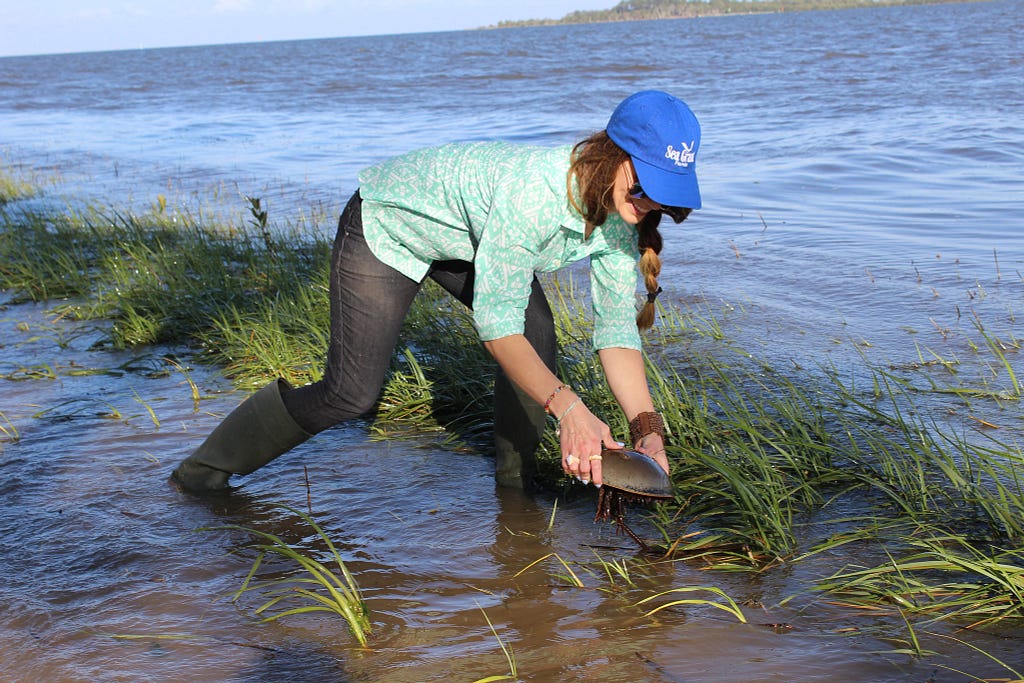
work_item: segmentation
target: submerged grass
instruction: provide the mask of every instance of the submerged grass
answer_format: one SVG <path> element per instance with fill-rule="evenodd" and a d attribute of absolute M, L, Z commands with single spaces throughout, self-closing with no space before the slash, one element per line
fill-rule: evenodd
<path fill-rule="evenodd" d="M 358 585 L 329 537 L 309 514 L 281 504 L 280 507 L 302 519 L 325 545 L 329 555 L 328 562 L 333 562 L 336 570 L 316 559 L 312 552 L 303 550 L 274 534 L 238 525 L 227 525 L 208 529 L 242 531 L 259 539 L 246 547 L 257 550 L 258 555 L 241 587 L 231 598 L 237 602 L 245 593 L 256 592 L 267 598 L 254 612 L 265 622 L 275 621 L 284 617 L 315 612 L 326 612 L 336 614 L 343 618 L 352 634 L 363 647 L 367 645 L 371 622 Z M 279 578 L 254 580 L 268 555 L 296 564 L 298 569 Z M 295 607 L 282 608 L 295 603 L 299 603 Z"/>
<path fill-rule="evenodd" d="M 964 628 L 976 628 L 1009 619 L 1018 620 L 1024 617 L 1024 553 L 1019 549 L 989 548 L 968 542 L 965 538 L 937 531 L 926 537 L 909 540 L 905 551 L 898 557 L 890 556 L 889 562 L 879 566 L 859 569 L 850 567 L 820 582 L 817 588 L 839 604 L 859 608 L 899 610 L 904 616 L 928 622 L 951 621 Z"/>
<path fill-rule="evenodd" d="M 473 683 L 490 683 L 507 680 L 518 680 L 518 672 L 517 665 L 514 653 L 511 647 L 504 642 L 498 633 L 489 617 L 481 606 L 480 610 L 484 617 L 492 633 L 496 638 L 509 666 L 509 675 L 502 675 L 490 676 L 476 681 Z"/>
<path fill-rule="evenodd" d="M 646 616 L 654 615 L 662 610 L 685 605 L 692 605 L 712 607 L 728 613 L 742 623 L 747 623 L 747 619 L 738 604 L 722 590 L 716 587 L 689 586 L 671 589 L 640 600 L 637 605 L 645 604 L 663 597 L 674 597 L 671 601 L 665 602 L 646 612 Z M 718 598 L 703 598 L 675 597 L 677 596 L 695 594 L 703 594 L 710 593 Z"/>
<path fill-rule="evenodd" d="M 1011 436 L 1000 441 L 991 433 L 949 433 L 915 405 L 923 390 L 893 369 L 869 368 L 870 385 L 860 387 L 833 368 L 779 370 L 758 359 L 728 337 L 713 312 L 693 306 L 661 310 L 661 323 L 648 337 L 646 361 L 655 402 L 669 429 L 675 498 L 652 512 L 665 556 L 713 570 L 761 571 L 855 542 L 894 559 L 881 567 L 848 568 L 810 588 L 850 603 L 901 604 L 901 619 L 956 621 L 975 628 L 1020 622 L 1021 541 L 1024 536 L 1024 455 Z M 123 347 L 157 343 L 191 346 L 200 358 L 222 367 L 241 387 L 255 387 L 278 375 L 296 384 L 318 379 L 327 342 L 329 243 L 316 225 L 269 226 L 265 209 L 249 197 L 252 220 L 243 226 L 212 226 L 160 206 L 140 217 L 110 210 L 63 211 L 21 207 L 17 201 L 0 202 L 0 287 L 17 301 L 48 301 L 64 315 L 113 322 L 100 346 Z M 436 287 L 426 286 L 407 319 L 373 428 L 380 437 L 438 432 L 447 443 L 484 448 L 490 431 L 493 363 L 477 340 L 467 313 Z M 561 346 L 559 374 L 621 438 L 629 432 L 590 346 L 590 320 L 571 276 L 546 281 Z M 1011 335 L 998 336 L 976 322 L 982 341 L 973 345 L 1001 386 L 959 387 L 954 395 L 972 401 L 1018 401 L 1021 389 L 1012 360 L 1021 343 Z M 538 470 L 554 490 L 563 482 L 554 430 L 547 431 Z M 810 515 L 829 521 L 813 526 L 832 530 L 815 538 L 802 523 Z M 554 554 L 561 563 L 567 584 L 582 585 L 579 577 Z M 17 435 L 8 422 L 3 435 Z"/>
<path fill-rule="evenodd" d="M 4 442 L 17 442 L 20 438 L 19 431 L 7 415 L 0 411 L 0 438 L 0 448 Z"/>

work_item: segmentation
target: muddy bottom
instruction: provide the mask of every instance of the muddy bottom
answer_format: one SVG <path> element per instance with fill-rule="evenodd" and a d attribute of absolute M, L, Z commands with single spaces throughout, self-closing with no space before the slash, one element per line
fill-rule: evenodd
<path fill-rule="evenodd" d="M 982 677 L 1008 677 L 1005 669 L 968 647 L 919 631 L 923 646 L 938 653 L 922 661 L 891 652 L 906 644 L 880 638 L 871 621 L 811 598 L 775 606 L 844 562 L 837 555 L 756 575 L 708 573 L 681 562 L 636 561 L 636 546 L 612 526 L 593 522 L 594 496 L 582 490 L 568 497 L 534 496 L 494 488 L 492 460 L 412 441 L 371 441 L 361 423 L 329 430 L 237 484 L 231 493 L 203 499 L 183 493 L 167 481 L 171 469 L 243 398 L 213 371 L 192 368 L 186 376 L 151 350 L 143 354 L 88 351 L 90 331 L 53 324 L 40 306 L 14 306 L 0 314 L 0 501 L 0 558 L 5 576 L 0 588 L 2 681 L 473 681 L 510 672 L 503 645 L 512 651 L 520 681 L 975 681 L 944 666 Z M 307 525 L 280 505 L 309 511 L 338 547 L 363 593 L 374 626 L 367 649 L 361 647 L 338 616 L 322 613 L 296 615 L 265 624 L 254 613 L 261 596 L 251 594 L 232 603 L 254 560 L 245 532 L 203 529 L 233 523 L 277 534 L 294 544 L 321 549 Z M 637 602 L 667 589 L 716 585 L 742 604 L 749 624 L 705 605 L 671 608 L 649 617 Z M 959 634 L 1008 664 L 1021 664 L 1020 641 Z M 655 536 L 637 510 L 630 517 L 640 535 Z M 277 561 L 260 573 L 269 577 L 290 568 Z M 584 587 L 572 585 L 562 562 L 570 566 Z M 204 399 L 194 402 L 188 379 L 194 381 Z M 598 560 L 628 568 L 621 574 L 603 567 Z"/>

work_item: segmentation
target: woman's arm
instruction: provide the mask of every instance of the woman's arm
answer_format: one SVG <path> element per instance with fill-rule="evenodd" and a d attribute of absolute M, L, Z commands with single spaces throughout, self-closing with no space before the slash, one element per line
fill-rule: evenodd
<path fill-rule="evenodd" d="M 559 436 L 562 454 L 562 469 L 571 476 L 576 476 L 585 481 L 592 481 L 597 485 L 601 484 L 599 460 L 590 460 L 591 456 L 600 455 L 603 443 L 609 445 L 617 444 L 606 424 L 593 415 L 575 392 L 568 388 L 555 392 L 562 383 L 547 367 L 523 335 L 515 334 L 484 342 L 485 347 L 497 361 L 509 378 L 540 405 L 544 405 L 549 399 L 548 412 L 559 419 Z"/>
<path fill-rule="evenodd" d="M 598 352 L 609 384 L 616 399 L 628 420 L 632 420 L 642 412 L 655 412 L 645 373 L 644 363 L 640 351 L 626 348 L 605 348 Z M 668 474 L 669 468 L 663 440 L 659 434 L 653 433 L 642 437 L 633 447 L 654 458 Z"/>

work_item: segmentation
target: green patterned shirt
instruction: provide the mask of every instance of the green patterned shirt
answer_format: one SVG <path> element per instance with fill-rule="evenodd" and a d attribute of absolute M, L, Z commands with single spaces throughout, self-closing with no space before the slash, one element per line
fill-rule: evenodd
<path fill-rule="evenodd" d="M 534 273 L 550 272 L 589 257 L 595 349 L 618 347 L 640 349 L 640 338 L 635 324 L 637 273 L 637 231 L 612 211 L 607 221 L 584 240 L 585 221 L 567 202 L 566 179 L 572 147 L 542 148 L 495 142 L 448 145 L 416 151 L 366 169 L 359 175 L 364 231 L 369 247 L 380 260 L 418 282 L 423 280 L 434 260 L 463 260 L 475 264 L 474 321 L 482 341 L 523 333 L 525 313 Z"/>

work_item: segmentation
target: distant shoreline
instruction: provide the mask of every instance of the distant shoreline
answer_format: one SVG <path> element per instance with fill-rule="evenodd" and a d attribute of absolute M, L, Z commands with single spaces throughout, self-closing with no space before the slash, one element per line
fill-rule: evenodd
<path fill-rule="evenodd" d="M 574 11 L 559 19 L 535 19 L 502 21 L 497 24 L 480 27 L 484 30 L 521 27 L 667 19 L 693 18 L 715 16 L 811 11 L 821 11 L 873 7 L 907 6 L 992 1 L 988 0 L 633 0 L 623 0 L 609 10 Z"/>

